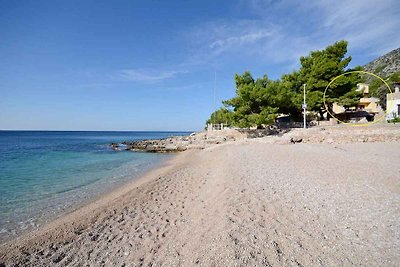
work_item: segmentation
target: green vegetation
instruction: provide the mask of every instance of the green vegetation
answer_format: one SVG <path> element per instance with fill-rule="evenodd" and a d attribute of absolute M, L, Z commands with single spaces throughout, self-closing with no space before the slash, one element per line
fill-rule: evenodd
<path fill-rule="evenodd" d="M 281 89 L 280 82 L 271 80 L 266 76 L 255 81 L 249 72 L 246 72 L 242 75 L 235 75 L 236 89 L 236 97 L 223 102 L 226 106 L 233 109 L 232 116 L 231 116 L 233 125 L 243 128 L 254 126 L 262 127 L 260 126 L 273 123 L 278 114 L 283 111 L 286 106 L 291 105 L 290 96 L 289 92 Z"/>
<path fill-rule="evenodd" d="M 387 120 L 388 123 L 395 123 L 393 124 L 397 123 L 400 123 L 400 117 L 396 117 L 398 118 L 395 118 Z"/>
<path fill-rule="evenodd" d="M 321 118 L 326 111 L 323 101 L 323 94 L 327 86 L 333 78 L 352 70 L 361 70 L 360 66 L 354 69 L 345 70 L 351 61 L 351 57 L 345 57 L 347 52 L 347 41 L 339 41 L 332 45 L 321 51 L 312 51 L 309 56 L 300 58 L 301 67 L 299 71 L 297 80 L 307 85 L 307 98 L 308 108 L 319 113 Z M 361 75 L 357 74 L 348 74 L 337 79 L 331 84 L 327 90 L 325 99 L 328 107 L 331 111 L 334 102 L 348 106 L 355 105 L 363 94 L 356 91 L 356 84 L 362 81 Z M 302 100 L 301 89 L 297 94 L 298 102 Z M 294 83 L 293 88 L 298 85 Z"/>
<path fill-rule="evenodd" d="M 392 116 L 393 118 L 386 121 L 389 123 L 394 123 L 392 124 L 399 123 L 400 123 L 400 117 L 394 112 L 393 111 Z"/>
<path fill-rule="evenodd" d="M 369 87 L 371 96 L 378 98 L 380 100 L 379 102 L 383 109 L 386 109 L 386 96 L 389 92 L 390 93 L 386 85 L 379 79 L 375 79 L 370 83 Z M 396 72 L 386 77 L 382 77 L 388 84 L 392 84 L 394 82 L 399 82 L 400 80 L 400 72 Z"/>
<path fill-rule="evenodd" d="M 380 73 L 387 65 L 388 64 L 383 64 L 385 65 L 382 65 L 376 68 L 374 72 L 376 74 Z"/>
<path fill-rule="evenodd" d="M 220 108 L 211 114 L 210 119 L 208 119 L 206 123 L 208 124 L 212 123 L 213 124 L 218 124 L 222 123 L 228 126 L 232 125 L 232 121 L 231 117 L 233 113 L 229 110 L 225 108 Z"/>
<path fill-rule="evenodd" d="M 308 110 L 314 111 L 320 114 L 320 119 L 326 111 L 323 101 L 323 94 L 327 86 L 332 79 L 351 70 L 346 69 L 352 57 L 345 57 L 347 52 L 347 41 L 339 41 L 323 50 L 311 52 L 308 56 L 300 58 L 300 69 L 289 74 L 282 75 L 281 79 L 275 80 L 271 80 L 265 75 L 261 78 L 255 80 L 248 71 L 241 75 L 235 74 L 236 94 L 234 98 L 224 101 L 225 108 L 215 111 L 207 122 L 213 122 L 218 123 L 222 120 L 229 120 L 232 125 L 244 128 L 255 126 L 259 127 L 273 123 L 279 114 L 288 114 L 295 118 L 299 118 L 302 113 L 301 105 L 303 101 L 303 84 L 306 84 Z M 361 75 L 355 74 L 347 74 L 338 79 L 328 88 L 326 96 L 326 101 L 328 108 L 332 108 L 334 101 L 346 107 L 355 106 L 363 94 L 356 91 L 356 84 L 362 81 Z M 362 68 L 357 68 L 353 70 L 358 70 Z"/>

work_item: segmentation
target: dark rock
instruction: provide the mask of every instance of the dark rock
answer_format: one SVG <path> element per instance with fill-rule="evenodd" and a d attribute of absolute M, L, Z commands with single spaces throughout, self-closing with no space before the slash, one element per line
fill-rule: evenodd
<path fill-rule="evenodd" d="M 122 143 L 126 146 L 126 150 L 146 152 L 153 153 L 165 153 L 185 151 L 187 147 L 182 145 L 178 145 L 177 142 L 183 140 L 190 140 L 186 138 L 188 137 L 170 137 L 165 139 L 149 140 L 144 140 L 129 142 L 124 142 Z"/>
<path fill-rule="evenodd" d="M 119 150 L 119 144 L 117 143 L 111 143 L 110 145 L 113 150 Z"/>
<path fill-rule="evenodd" d="M 291 138 L 290 141 L 292 144 L 299 143 L 303 141 L 302 138 Z"/>

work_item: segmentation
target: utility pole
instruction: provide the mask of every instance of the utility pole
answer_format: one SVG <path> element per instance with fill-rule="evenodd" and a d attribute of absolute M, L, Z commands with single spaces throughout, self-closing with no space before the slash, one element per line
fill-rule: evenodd
<path fill-rule="evenodd" d="M 214 84 L 214 110 L 215 112 L 217 107 L 216 102 L 216 82 L 217 76 L 216 78 L 217 73 L 216 75 L 216 71 L 215 69 Z"/>
<path fill-rule="evenodd" d="M 303 89 L 304 87 L 303 94 L 303 100 L 304 98 L 303 105 L 303 128 L 306 129 L 306 111 L 307 107 L 306 100 L 306 84 L 303 84 Z"/>

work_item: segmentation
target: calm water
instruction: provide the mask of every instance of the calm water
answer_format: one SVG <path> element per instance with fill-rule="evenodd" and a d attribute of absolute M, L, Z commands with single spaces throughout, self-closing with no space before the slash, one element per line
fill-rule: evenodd
<path fill-rule="evenodd" d="M 97 195 L 136 177 L 144 171 L 156 165 L 169 156 L 164 154 L 154 154 L 125 151 L 113 151 L 107 146 L 111 142 L 168 137 L 172 135 L 182 135 L 188 133 L 178 132 L 60 132 L 38 131 L 0 131 L 0 242 L 14 237 L 24 231 L 37 227 L 68 210 L 83 204 Z"/>

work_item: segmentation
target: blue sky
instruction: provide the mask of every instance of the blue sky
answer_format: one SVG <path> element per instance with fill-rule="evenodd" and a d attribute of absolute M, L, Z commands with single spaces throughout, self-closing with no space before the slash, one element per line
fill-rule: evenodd
<path fill-rule="evenodd" d="M 373 59 L 400 46 L 400 2 L 396 0 L 306 1 L 289 0 L 277 1 L 260 0 L 236 1 L 61 1 L 0 1 L 0 129 L 85 130 L 198 130 L 204 128 L 204 122 L 215 107 L 213 93 L 214 73 L 217 72 L 217 107 L 221 100 L 231 98 L 235 92 L 233 75 L 249 69 L 255 78 L 266 74 L 271 78 L 278 78 L 283 74 L 298 68 L 298 58 L 312 50 L 321 49 L 338 40 L 344 39 L 349 41 L 349 53 L 353 58 L 351 66 L 366 64 Z"/>

